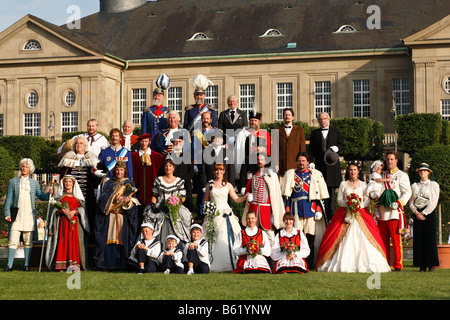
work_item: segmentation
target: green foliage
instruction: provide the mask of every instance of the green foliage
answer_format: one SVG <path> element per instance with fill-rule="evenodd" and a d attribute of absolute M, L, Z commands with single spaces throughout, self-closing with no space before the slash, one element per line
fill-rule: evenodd
<path fill-rule="evenodd" d="M 4 196 L 6 194 L 7 186 L 8 188 L 8 183 L 10 179 L 14 178 L 14 170 L 16 169 L 17 165 L 7 149 L 1 146 L 0 147 L 0 157 L 1 161 L 0 172 L 0 198 Z"/>
<path fill-rule="evenodd" d="M 57 171 L 57 165 L 59 161 L 57 154 L 57 148 L 61 145 L 61 141 L 47 140 L 45 138 L 36 136 L 5 136 L 0 138 L 0 145 L 7 150 L 15 165 L 14 170 L 19 170 L 18 166 L 21 159 L 26 158 L 32 159 L 36 168 L 36 173 L 40 173 L 45 172 L 49 173 Z"/>
<path fill-rule="evenodd" d="M 357 159 L 358 160 L 374 160 L 381 159 L 383 152 L 383 125 L 380 123 L 367 118 L 346 118 L 332 119 L 330 124 L 339 129 L 343 137 L 345 144 L 344 150 L 339 153 L 347 160 Z"/>
<path fill-rule="evenodd" d="M 443 125 L 443 121 L 441 115 L 437 113 L 410 113 L 412 114 L 401 115 L 396 118 L 395 123 L 396 130 L 398 134 L 398 149 L 412 156 L 425 147 L 435 145 L 446 139 L 448 144 L 448 124 Z M 442 131 L 445 126 L 445 132 Z"/>
<path fill-rule="evenodd" d="M 74 132 L 66 132 L 62 133 L 62 142 L 64 142 L 74 137 L 75 136 L 80 135 L 86 133 L 86 131 L 78 131 Z M 102 132 L 98 131 L 98 133 L 104 136 L 109 140 L 109 132 L 107 133 Z"/>
<path fill-rule="evenodd" d="M 310 127 L 307 123 L 299 121 L 295 121 L 292 123 L 304 129 L 305 137 L 306 140 L 309 140 L 310 135 L 311 131 L 315 129 L 314 127 Z M 276 129 L 283 125 L 283 122 L 277 121 L 276 122 L 268 123 L 261 123 L 260 128 L 263 129 L 267 130 Z"/>
<path fill-rule="evenodd" d="M 429 146 L 417 151 L 412 158 L 410 166 L 409 175 L 411 183 L 419 181 L 420 179 L 416 171 L 420 164 L 424 162 L 428 164 L 431 168 L 435 177 L 436 182 L 438 182 L 440 186 L 440 200 L 450 200 L 450 145 L 438 145 Z"/>

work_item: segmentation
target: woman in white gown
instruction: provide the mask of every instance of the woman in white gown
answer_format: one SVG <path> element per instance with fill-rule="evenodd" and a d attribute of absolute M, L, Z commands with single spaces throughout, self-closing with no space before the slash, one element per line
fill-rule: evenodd
<path fill-rule="evenodd" d="M 389 272 L 390 268 L 386 259 L 386 250 L 380 235 L 378 227 L 367 208 L 370 202 L 370 200 L 366 194 L 367 185 L 362 180 L 361 168 L 358 161 L 350 161 L 347 166 L 348 179 L 342 182 L 339 188 L 337 201 L 339 206 L 326 230 L 322 240 L 317 259 L 316 268 L 318 271 L 341 272 L 366 272 L 370 273 Z M 357 195 L 361 199 L 360 208 L 353 213 L 350 212 L 349 202 L 353 194 Z"/>
<path fill-rule="evenodd" d="M 228 195 L 237 203 L 241 203 L 247 199 L 247 194 L 240 198 L 235 192 L 234 187 L 224 178 L 225 168 L 224 164 L 216 164 L 214 169 L 215 179 L 209 181 L 209 185 L 205 192 L 204 207 L 209 200 L 215 203 L 218 214 L 214 217 L 212 226 L 208 226 L 208 217 L 206 217 L 203 226 L 204 230 L 211 230 L 212 234 L 204 235 L 211 242 L 211 260 L 210 271 L 216 272 L 233 271 L 236 263 L 236 257 L 233 253 L 233 247 L 235 240 L 241 229 L 238 217 L 234 215 L 231 208 L 228 203 Z"/>

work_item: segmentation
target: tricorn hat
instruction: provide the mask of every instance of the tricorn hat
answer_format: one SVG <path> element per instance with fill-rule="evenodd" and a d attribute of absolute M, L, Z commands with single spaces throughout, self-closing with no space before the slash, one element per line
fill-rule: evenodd
<path fill-rule="evenodd" d="M 333 166 L 339 162 L 339 154 L 335 152 L 329 148 L 325 153 L 324 156 L 324 162 L 329 166 Z"/>
<path fill-rule="evenodd" d="M 256 119 L 261 121 L 262 117 L 262 114 L 258 112 L 250 111 L 249 116 L 249 120 L 252 119 Z"/>

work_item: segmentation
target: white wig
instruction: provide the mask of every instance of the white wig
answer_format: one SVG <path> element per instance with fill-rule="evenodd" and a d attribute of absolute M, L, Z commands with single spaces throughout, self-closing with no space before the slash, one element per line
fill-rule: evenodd
<path fill-rule="evenodd" d="M 35 169 L 34 163 L 32 159 L 28 158 L 24 158 L 22 159 L 21 159 L 19 163 L 19 167 L 22 167 L 23 164 L 26 163 L 29 165 L 30 169 L 30 175 L 34 173 Z"/>

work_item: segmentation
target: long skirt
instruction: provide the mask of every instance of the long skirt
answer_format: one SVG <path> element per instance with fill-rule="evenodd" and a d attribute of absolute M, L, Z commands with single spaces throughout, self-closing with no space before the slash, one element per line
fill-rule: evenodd
<path fill-rule="evenodd" d="M 425 216 L 427 218 L 424 220 L 418 220 L 414 214 L 413 221 L 414 234 L 413 241 L 413 265 L 419 267 L 430 267 L 439 266 L 439 262 L 437 248 L 437 236 L 436 238 L 437 230 L 437 223 L 436 214 L 434 210 L 433 212 Z"/>

